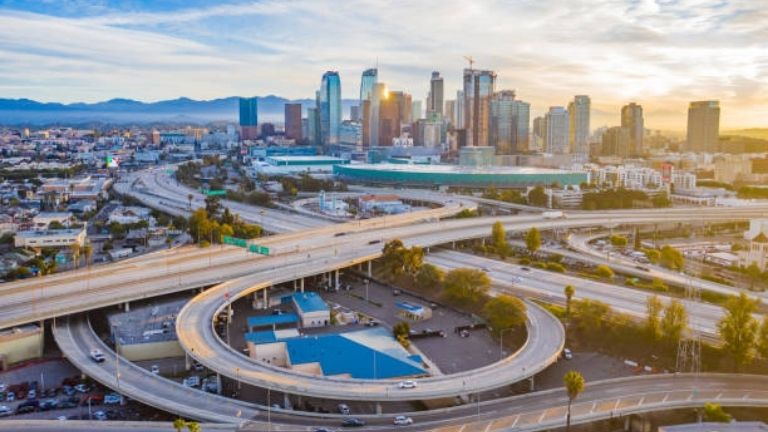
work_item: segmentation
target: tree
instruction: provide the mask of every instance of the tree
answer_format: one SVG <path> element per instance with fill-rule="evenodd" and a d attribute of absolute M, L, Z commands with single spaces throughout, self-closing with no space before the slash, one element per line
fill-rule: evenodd
<path fill-rule="evenodd" d="M 673 270 L 682 270 L 684 263 L 684 257 L 682 253 L 678 250 L 671 246 L 666 245 L 662 247 L 660 254 L 660 261 L 661 265 Z"/>
<path fill-rule="evenodd" d="M 564 292 L 566 299 L 566 316 L 569 320 L 570 319 L 571 309 L 573 296 L 575 295 L 575 288 L 571 285 L 566 285 L 564 288 Z"/>
<path fill-rule="evenodd" d="M 208 215 L 205 209 L 199 208 L 192 213 L 189 219 L 189 232 L 195 242 L 200 243 L 204 240 L 208 239 L 210 235 L 212 227 L 211 221 L 209 220 Z"/>
<path fill-rule="evenodd" d="M 646 326 L 646 331 L 651 341 L 658 341 L 661 337 L 661 330 L 660 315 L 663 309 L 663 305 L 659 297 L 655 295 L 647 298 L 646 308 L 647 310 Z"/>
<path fill-rule="evenodd" d="M 611 313 L 610 306 L 597 300 L 586 299 L 573 302 L 573 316 L 576 321 L 579 328 L 585 333 L 598 334 L 602 331 L 607 320 Z"/>
<path fill-rule="evenodd" d="M 181 430 L 185 428 L 186 424 L 186 421 L 180 418 L 178 418 L 173 421 L 173 427 L 177 432 L 181 432 Z"/>
<path fill-rule="evenodd" d="M 724 343 L 724 347 L 732 356 L 736 370 L 739 371 L 740 367 L 750 361 L 754 355 L 754 348 L 758 333 L 759 324 L 753 315 L 757 308 L 757 301 L 748 297 L 743 291 L 739 296 L 730 298 L 724 305 L 725 315 L 718 324 L 718 331 Z"/>
<path fill-rule="evenodd" d="M 200 432 L 201 428 L 199 423 L 197 422 L 191 421 L 186 423 L 186 425 L 189 432 Z"/>
<path fill-rule="evenodd" d="M 526 246 L 529 252 L 533 255 L 541 246 L 541 236 L 539 231 L 536 227 L 532 227 L 526 235 L 525 240 Z"/>
<path fill-rule="evenodd" d="M 768 361 L 768 317 L 764 317 L 761 325 L 756 346 L 757 347 L 757 351 L 761 358 Z"/>
<path fill-rule="evenodd" d="M 405 249 L 404 248 L 402 256 L 403 262 L 403 267 L 404 271 L 412 277 L 415 277 L 423 265 L 424 259 L 424 252 L 422 248 L 418 246 L 412 246 L 411 248 Z"/>
<path fill-rule="evenodd" d="M 683 304 L 677 300 L 672 300 L 667 306 L 664 312 L 664 316 L 661 322 L 661 331 L 664 338 L 672 345 L 677 344 L 680 340 L 688 327 L 688 321 L 687 312 Z"/>
<path fill-rule="evenodd" d="M 410 333 L 410 327 L 408 323 L 403 321 L 399 322 L 393 326 L 393 334 L 395 338 L 404 337 L 408 337 Z"/>
<path fill-rule="evenodd" d="M 506 233 L 503 225 L 499 220 L 493 224 L 492 229 L 492 239 L 493 245 L 497 254 L 503 259 L 507 256 L 509 245 L 506 238 Z"/>
<path fill-rule="evenodd" d="M 708 422 L 715 422 L 728 423 L 732 421 L 732 416 L 723 410 L 722 406 L 718 404 L 712 403 L 706 403 L 704 406 L 704 420 Z"/>
<path fill-rule="evenodd" d="M 762 278 L 763 274 L 760 268 L 757 264 L 753 262 L 747 268 L 746 266 L 745 272 L 749 279 L 750 283 L 750 288 L 754 288 L 755 283 Z"/>
<path fill-rule="evenodd" d="M 548 196 L 545 191 L 543 186 L 540 185 L 535 187 L 529 192 L 527 197 L 528 201 L 528 204 L 535 206 L 543 207 L 547 206 L 548 202 Z"/>
<path fill-rule="evenodd" d="M 75 268 L 79 267 L 79 260 L 81 251 L 81 247 L 79 243 L 77 242 L 73 242 L 69 247 L 72 256 L 73 264 Z"/>
<path fill-rule="evenodd" d="M 404 269 L 403 256 L 405 252 L 405 248 L 403 242 L 397 238 L 384 244 L 382 251 L 382 255 L 381 259 L 386 275 L 393 278 L 403 273 Z"/>
<path fill-rule="evenodd" d="M 416 276 L 416 282 L 421 286 L 427 289 L 432 290 L 438 288 L 443 281 L 445 276 L 444 272 L 433 264 L 427 263 L 422 265 Z"/>
<path fill-rule="evenodd" d="M 565 374 L 563 379 L 568 398 L 568 402 L 566 422 L 566 431 L 570 430 L 571 414 L 571 407 L 573 402 L 583 390 L 585 385 L 584 377 L 578 371 L 571 370 Z"/>
<path fill-rule="evenodd" d="M 660 259 L 661 255 L 661 254 L 658 250 L 654 249 L 645 249 L 644 252 L 649 261 L 650 262 L 654 264 L 658 263 Z"/>
<path fill-rule="evenodd" d="M 448 300 L 458 303 L 476 303 L 490 290 L 491 281 L 487 274 L 481 270 L 469 268 L 457 268 L 447 273 L 444 282 L 444 293 Z"/>
<path fill-rule="evenodd" d="M 483 308 L 483 314 L 488 321 L 490 325 L 497 333 L 504 329 L 519 326 L 525 323 L 527 309 L 525 303 L 517 297 L 504 294 L 500 294 L 487 302 Z"/>
<path fill-rule="evenodd" d="M 612 235 L 609 240 L 613 246 L 621 247 L 625 247 L 628 243 L 628 241 L 626 237 L 619 235 Z"/>
<path fill-rule="evenodd" d="M 222 206 L 221 206 L 219 198 L 216 196 L 207 196 L 205 199 L 205 210 L 207 214 L 210 219 L 215 219 L 218 215 L 221 210 Z"/>
<path fill-rule="evenodd" d="M 603 278 L 607 279 L 611 279 L 614 277 L 614 273 L 612 269 L 607 265 L 603 264 L 601 264 L 595 267 L 595 274 L 600 277 Z"/>
<path fill-rule="evenodd" d="M 50 222 L 48 226 L 48 229 L 53 230 L 60 230 L 66 228 L 61 222 L 57 220 L 54 220 Z"/>
<path fill-rule="evenodd" d="M 91 262 L 93 254 L 93 248 L 91 244 L 87 244 L 83 246 L 83 254 L 85 257 L 86 261 L 86 265 L 90 267 Z"/>

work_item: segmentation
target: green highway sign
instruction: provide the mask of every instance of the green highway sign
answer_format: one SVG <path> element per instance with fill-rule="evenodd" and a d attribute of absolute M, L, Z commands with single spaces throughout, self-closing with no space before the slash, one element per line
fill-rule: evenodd
<path fill-rule="evenodd" d="M 227 194 L 226 190 L 204 190 L 206 189 L 202 190 L 203 193 L 209 196 L 223 196 Z"/>
<path fill-rule="evenodd" d="M 253 244 L 248 247 L 249 252 L 251 252 L 264 255 L 269 255 L 269 247 Z"/>
<path fill-rule="evenodd" d="M 223 236 L 223 243 L 228 245 L 239 246 L 237 247 L 247 248 L 247 241 L 244 239 L 228 236 Z"/>

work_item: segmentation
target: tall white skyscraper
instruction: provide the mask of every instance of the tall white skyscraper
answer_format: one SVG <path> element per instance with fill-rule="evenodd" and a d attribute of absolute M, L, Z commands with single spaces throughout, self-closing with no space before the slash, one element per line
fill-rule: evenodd
<path fill-rule="evenodd" d="M 568 141 L 569 133 L 569 122 L 568 111 L 562 107 L 550 107 L 545 116 L 545 137 L 544 150 L 546 153 L 559 154 L 567 154 L 569 149 Z"/>
<path fill-rule="evenodd" d="M 591 102 L 589 96 L 583 95 L 578 95 L 568 104 L 569 124 L 569 140 L 570 152 L 581 156 L 588 157 L 589 155 L 590 115 L 590 108 Z"/>

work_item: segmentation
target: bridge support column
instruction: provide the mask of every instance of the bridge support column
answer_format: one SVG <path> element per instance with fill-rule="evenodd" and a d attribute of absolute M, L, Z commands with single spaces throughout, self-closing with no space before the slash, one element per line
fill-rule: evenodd
<path fill-rule="evenodd" d="M 221 378 L 220 374 L 217 373 L 216 375 L 217 385 L 217 394 L 221 395 L 222 393 L 222 385 Z"/>
<path fill-rule="evenodd" d="M 339 280 L 340 272 L 337 268 L 335 271 L 335 289 L 338 290 L 339 288 Z"/>
<path fill-rule="evenodd" d="M 268 288 L 266 288 L 262 291 L 263 293 L 263 299 L 262 303 L 263 303 L 262 307 L 266 310 L 268 307 Z"/>
<path fill-rule="evenodd" d="M 454 241 L 450 244 L 452 245 L 452 249 L 454 249 L 455 251 L 456 247 L 456 242 Z"/>
<path fill-rule="evenodd" d="M 305 281 L 303 277 L 300 280 L 300 292 L 303 293 L 304 293 L 304 289 L 305 285 L 304 281 Z"/>
<path fill-rule="evenodd" d="M 125 302 L 124 305 L 124 311 L 126 312 L 130 312 L 130 304 L 129 302 Z"/>
<path fill-rule="evenodd" d="M 294 280 L 293 283 L 293 291 L 296 292 L 297 290 L 297 280 Z"/>
<path fill-rule="evenodd" d="M 367 264 L 367 271 L 368 277 L 371 277 L 372 275 L 372 261 L 368 261 Z"/>
<path fill-rule="evenodd" d="M 533 392 L 534 390 L 535 392 L 535 381 L 533 376 L 532 375 L 529 379 L 529 391 Z"/>
<path fill-rule="evenodd" d="M 292 409 L 292 407 L 289 396 L 286 392 L 284 395 L 283 408 L 287 410 L 288 409 Z"/>
<path fill-rule="evenodd" d="M 624 420 L 624 429 L 625 431 L 629 431 L 630 429 L 630 416 L 626 416 Z"/>
<path fill-rule="evenodd" d="M 382 413 L 382 407 L 381 402 L 376 402 L 376 413 L 377 415 L 381 415 Z"/>

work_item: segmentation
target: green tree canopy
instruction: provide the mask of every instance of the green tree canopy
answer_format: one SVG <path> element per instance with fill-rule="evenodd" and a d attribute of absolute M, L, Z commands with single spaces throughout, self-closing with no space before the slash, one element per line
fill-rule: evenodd
<path fill-rule="evenodd" d="M 751 299 L 743 292 L 737 297 L 732 297 L 725 303 L 724 307 L 726 314 L 718 324 L 718 331 L 724 343 L 725 348 L 731 355 L 737 370 L 752 359 L 754 355 L 754 349 L 758 333 L 759 324 L 753 315 L 757 308 L 758 303 L 757 300 Z"/>
<path fill-rule="evenodd" d="M 431 263 L 427 263 L 422 265 L 416 276 L 416 282 L 421 286 L 427 289 L 432 290 L 436 289 L 442 284 L 446 274 L 440 269 Z"/>
<path fill-rule="evenodd" d="M 584 299 L 585 300 L 574 301 L 572 306 L 573 312 L 573 316 L 579 329 L 585 333 L 598 334 L 604 329 L 605 324 L 611 313 L 610 306 L 598 300 Z"/>
<path fill-rule="evenodd" d="M 683 336 L 688 327 L 688 317 L 687 312 L 683 304 L 677 300 L 672 300 L 667 306 L 664 312 L 664 316 L 661 322 L 661 331 L 664 338 L 671 344 L 677 344 Z"/>
<path fill-rule="evenodd" d="M 466 303 L 476 303 L 489 291 L 491 283 L 489 276 L 484 272 L 480 270 L 471 268 L 457 268 L 447 273 L 444 282 L 444 294 L 448 300 L 459 304 Z"/>
<path fill-rule="evenodd" d="M 565 374 L 563 380 L 566 390 L 568 398 L 568 404 L 566 421 L 566 430 L 570 430 L 571 414 L 571 407 L 573 402 L 583 390 L 585 386 L 585 381 L 583 376 L 579 372 L 571 370 Z"/>
<path fill-rule="evenodd" d="M 717 422 L 728 423 L 732 421 L 732 416 L 723 410 L 722 406 L 718 404 L 712 403 L 706 403 L 704 406 L 704 420 L 708 422 Z"/>
<path fill-rule="evenodd" d="M 660 299 L 655 295 L 647 298 L 647 305 L 646 303 L 647 314 L 645 328 L 649 338 L 652 341 L 656 341 L 660 339 L 662 334 L 660 316 L 663 309 L 663 305 Z"/>
<path fill-rule="evenodd" d="M 519 326 L 525 323 L 527 309 L 525 303 L 517 297 L 502 294 L 489 300 L 483 308 L 483 314 L 488 321 L 491 327 L 497 332 L 503 329 Z"/>
<path fill-rule="evenodd" d="M 682 253 L 674 247 L 667 245 L 662 247 L 659 260 L 662 265 L 670 269 L 675 270 L 682 270 L 684 265 L 684 257 Z"/>
<path fill-rule="evenodd" d="M 532 227 L 527 233 L 525 237 L 525 241 L 528 251 L 532 254 L 536 252 L 541 246 L 541 235 L 539 231 L 536 227 Z"/>

